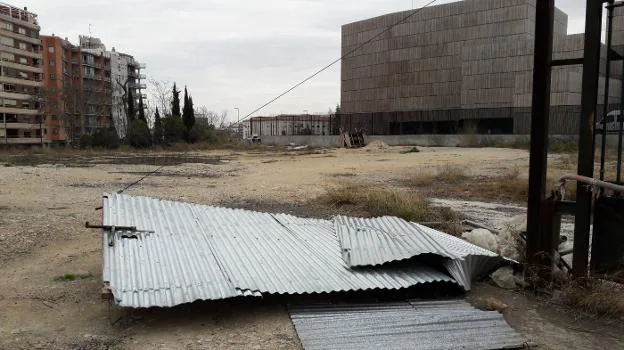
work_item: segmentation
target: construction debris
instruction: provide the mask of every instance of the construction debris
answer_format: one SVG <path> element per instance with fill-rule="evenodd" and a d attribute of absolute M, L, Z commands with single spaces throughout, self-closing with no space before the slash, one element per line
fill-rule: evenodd
<path fill-rule="evenodd" d="M 387 350 L 398 349 L 508 349 L 525 348 L 528 343 L 521 335 L 510 327 L 499 312 L 483 311 L 474 308 L 464 300 L 419 301 L 393 303 L 290 306 L 289 311 L 295 328 L 304 348 L 308 350 L 335 349 L 383 349 Z M 501 303 L 497 307 L 507 306 Z"/>
<path fill-rule="evenodd" d="M 372 290 L 398 290 L 422 284 L 459 285 L 469 290 L 471 280 L 506 262 L 502 257 L 457 238 L 432 229 L 396 218 L 388 217 L 368 220 L 340 217 L 333 220 L 305 219 L 283 214 L 271 214 L 113 194 L 107 194 L 103 202 L 103 278 L 118 305 L 136 308 L 157 306 L 168 307 L 197 300 L 215 300 L 242 296 L 255 297 L 271 294 L 304 294 Z M 392 264 L 393 262 L 426 253 L 437 254 L 444 259 L 445 273 L 423 263 Z M 366 240 L 347 248 L 356 232 L 362 232 L 363 224 L 373 227 Z M 368 261 L 373 256 L 364 254 L 364 249 L 373 249 L 380 253 L 390 246 L 397 248 L 395 253 L 383 254 L 381 260 Z M 108 228 L 131 227 L 137 229 L 133 232 Z M 358 255 L 360 263 L 354 261 Z"/>

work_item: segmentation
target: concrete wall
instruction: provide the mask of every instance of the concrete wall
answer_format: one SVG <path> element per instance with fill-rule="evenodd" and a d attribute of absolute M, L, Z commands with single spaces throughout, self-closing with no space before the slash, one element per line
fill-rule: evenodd
<path fill-rule="evenodd" d="M 529 135 L 381 135 L 379 136 L 365 136 L 365 143 L 368 144 L 376 140 L 382 141 L 391 146 L 405 146 L 458 147 L 495 146 L 499 147 L 506 144 L 529 144 L 530 140 Z M 339 135 L 331 136 L 262 136 L 262 144 L 272 145 L 287 146 L 291 144 L 300 145 L 307 145 L 311 147 L 332 148 L 341 147 Z M 569 135 L 554 135 L 550 137 L 551 142 L 577 142 L 578 137 Z M 607 135 L 607 144 L 610 149 L 617 149 L 618 139 L 617 135 Z M 598 136 L 596 142 L 597 149 L 600 146 L 602 137 Z"/>

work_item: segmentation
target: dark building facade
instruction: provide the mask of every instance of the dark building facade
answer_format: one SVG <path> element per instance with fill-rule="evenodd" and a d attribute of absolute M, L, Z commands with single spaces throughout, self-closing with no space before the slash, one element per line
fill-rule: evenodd
<path fill-rule="evenodd" d="M 528 134 L 530 130 L 530 118 L 535 20 L 535 0 L 466 0 L 422 9 L 404 22 L 385 32 L 387 28 L 414 13 L 410 11 L 389 14 L 345 25 L 342 29 L 342 53 L 347 56 L 342 60 L 341 81 L 341 124 L 344 129 L 357 128 L 371 134 L 404 134 L 473 132 L 499 134 Z M 551 134 L 578 134 L 581 88 L 582 66 L 553 67 L 552 75 L 551 116 Z M 553 59 L 583 57 L 584 34 L 567 35 L 567 15 L 558 9 L 555 15 Z M 621 83 L 621 63 L 613 63 L 609 103 L 619 103 Z M 605 78 L 601 75 L 599 97 L 603 101 Z M 620 28 L 624 17 L 617 15 L 613 27 Z M 356 50 L 360 45 L 375 37 L 372 42 Z M 606 61 L 603 60 L 602 75 L 606 69 Z M 601 57 L 607 57 L 605 48 Z"/>

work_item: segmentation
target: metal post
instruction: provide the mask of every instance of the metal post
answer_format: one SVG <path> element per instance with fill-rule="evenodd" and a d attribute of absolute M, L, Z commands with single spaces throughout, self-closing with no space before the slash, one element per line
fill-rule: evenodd
<path fill-rule="evenodd" d="M 581 113 L 579 137 L 578 176 L 593 177 L 594 169 L 595 135 L 594 130 L 595 126 L 598 97 L 601 38 L 601 29 L 603 1 L 586 0 L 586 20 L 584 50 L 584 56 L 581 105 Z M 588 262 L 589 238 L 593 198 L 591 189 L 586 186 L 577 186 L 577 214 L 575 218 L 574 247 L 573 254 L 573 274 L 579 277 L 587 277 Z"/>
<path fill-rule="evenodd" d="M 619 185 L 621 182 L 622 155 L 622 148 L 624 128 L 624 83 L 621 87 L 620 106 L 620 112 L 618 116 L 619 125 L 618 146 L 618 154 L 616 168 L 617 173 L 616 180 Z M 622 60 L 622 68 L 624 73 L 624 60 Z"/>
<path fill-rule="evenodd" d="M 600 169 L 600 180 L 604 180 L 605 170 L 606 142 L 607 132 L 607 124 L 606 117 L 608 113 L 609 94 L 611 65 L 610 66 L 611 58 L 612 37 L 613 21 L 613 16 L 614 8 L 608 5 L 607 9 L 608 13 L 607 22 L 607 48 L 606 67 L 605 78 L 604 101 L 602 120 L 603 121 L 602 126 L 601 154 Z M 613 5 L 613 0 L 609 0 L 609 5 Z M 600 193 L 604 193 L 604 189 L 600 189 Z"/>
<path fill-rule="evenodd" d="M 554 0 L 537 0 L 536 7 L 535 33 L 543 33 L 535 36 L 533 81 L 532 100 L 530 159 L 528 205 L 527 214 L 527 262 L 531 264 L 537 264 L 536 257 L 545 249 L 542 235 L 551 234 L 547 232 L 542 232 L 541 227 L 542 216 L 541 203 L 545 198 L 548 147 L 549 114 L 550 102 L 551 67 L 554 23 Z M 547 252 L 549 256 L 555 252 Z"/>

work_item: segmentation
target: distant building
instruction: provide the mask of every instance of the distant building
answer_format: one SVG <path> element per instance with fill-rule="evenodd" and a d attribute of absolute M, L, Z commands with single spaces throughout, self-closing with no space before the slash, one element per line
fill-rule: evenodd
<path fill-rule="evenodd" d="M 110 58 L 106 57 L 102 51 L 91 51 L 74 45 L 66 39 L 53 36 L 42 36 L 44 69 L 44 92 L 46 104 L 45 108 L 47 124 L 47 137 L 50 142 L 59 143 L 77 142 L 82 135 L 91 134 L 100 129 L 112 127 L 112 114 L 111 107 L 112 99 Z"/>
<path fill-rule="evenodd" d="M 145 81 L 146 77 L 142 71 L 146 69 L 146 65 L 137 61 L 133 56 L 125 53 L 117 52 L 113 46 L 112 51 L 107 51 L 105 46 L 100 39 L 88 36 L 80 36 L 80 44 L 83 50 L 94 52 L 102 52 L 104 56 L 110 59 L 111 67 L 110 81 L 112 90 L 112 120 L 118 134 L 121 138 L 125 137 L 127 130 L 126 119 L 126 96 L 130 90 L 135 100 L 135 108 L 138 112 L 139 101 L 142 97 L 144 101 L 144 108 L 147 108 L 146 100 L 147 96 L 144 92 L 146 89 Z"/>
<path fill-rule="evenodd" d="M 532 84 L 534 37 L 541 34 L 535 32 L 535 0 L 467 0 L 420 9 L 417 13 L 410 11 L 393 13 L 344 25 L 342 29 L 342 52 L 348 55 L 342 60 L 341 79 L 341 113 L 346 115 L 341 120 L 370 134 L 455 133 L 467 128 L 482 133 L 505 133 L 528 134 L 530 130 L 530 115 Z M 552 68 L 550 131 L 555 134 L 578 134 L 580 111 L 582 65 Z M 557 9 L 555 13 L 553 59 L 583 58 L 584 34 L 567 35 L 568 15 Z M 613 62 L 609 97 L 612 104 L 619 101 L 622 74 L 621 63 Z M 624 22 L 623 9 L 617 9 L 614 22 L 614 44 L 624 44 Z M 603 48 L 599 95 L 604 95 L 606 54 Z M 414 16 L 387 31 L 389 27 L 410 15 Z M 619 59 L 622 52 L 614 52 L 614 58 Z M 356 50 L 359 46 L 372 39 L 371 42 Z"/>
<path fill-rule="evenodd" d="M 250 136 L 269 136 L 292 135 L 330 135 L 332 119 L 327 115 L 309 115 L 282 115 L 270 117 L 252 117 L 249 121 L 249 132 Z"/>
<path fill-rule="evenodd" d="M 39 27 L 36 14 L 29 12 L 26 8 L 22 9 L 0 2 L 0 131 L 0 145 L 5 146 L 18 144 L 22 145 L 45 144 L 47 141 L 44 134 L 46 127 L 43 117 L 43 109 L 40 98 L 42 83 L 42 63 L 41 42 L 39 38 Z"/>

